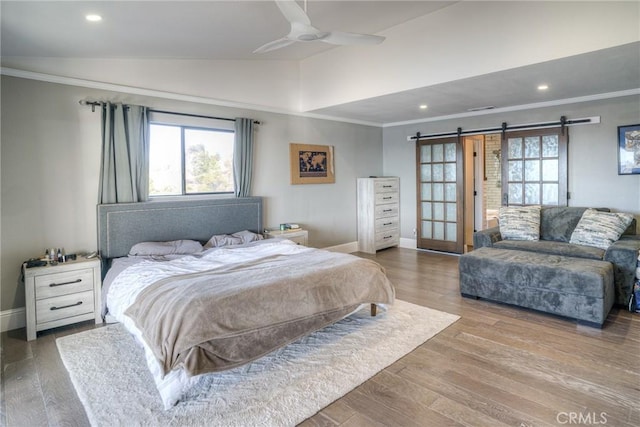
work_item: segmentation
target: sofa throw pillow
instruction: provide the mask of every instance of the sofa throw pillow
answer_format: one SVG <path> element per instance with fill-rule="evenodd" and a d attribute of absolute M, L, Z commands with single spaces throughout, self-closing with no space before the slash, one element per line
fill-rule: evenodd
<path fill-rule="evenodd" d="M 619 239 L 622 234 L 632 222 L 633 218 L 632 214 L 622 213 L 601 212 L 594 209 L 586 209 L 571 236 L 570 243 L 600 248 L 605 250 L 612 244 Z"/>
<path fill-rule="evenodd" d="M 503 240 L 539 240 L 540 230 L 540 216 L 541 206 L 510 206 L 500 208 L 498 221 L 501 235 Z"/>

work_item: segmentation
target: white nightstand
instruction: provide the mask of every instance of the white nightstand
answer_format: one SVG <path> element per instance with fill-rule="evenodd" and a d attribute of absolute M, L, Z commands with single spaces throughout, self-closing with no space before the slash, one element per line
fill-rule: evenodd
<path fill-rule="evenodd" d="M 38 331 L 44 330 L 87 320 L 95 319 L 96 324 L 102 323 L 101 310 L 101 263 L 99 258 L 89 259 L 80 257 L 75 261 L 70 261 L 53 266 L 48 266 L 28 268 L 23 267 L 25 287 L 26 307 L 27 340 L 34 340 Z"/>
<path fill-rule="evenodd" d="M 285 231 L 277 230 L 268 231 L 264 234 L 266 238 L 284 238 L 292 241 L 300 245 L 308 246 L 308 231 L 303 229 L 296 229 L 294 230 L 283 230 Z"/>

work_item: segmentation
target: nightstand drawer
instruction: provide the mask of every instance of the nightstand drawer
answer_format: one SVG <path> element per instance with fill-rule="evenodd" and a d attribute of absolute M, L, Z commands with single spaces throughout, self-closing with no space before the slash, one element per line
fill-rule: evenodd
<path fill-rule="evenodd" d="M 69 271 L 65 272 L 53 273 L 35 277 L 35 294 L 37 300 L 57 296 L 92 290 L 94 285 L 93 269 L 83 269 L 81 270 Z"/>
<path fill-rule="evenodd" d="M 36 303 L 36 320 L 38 324 L 42 323 L 94 312 L 94 294 L 92 290 L 89 291 L 55 297 L 39 300 Z"/>

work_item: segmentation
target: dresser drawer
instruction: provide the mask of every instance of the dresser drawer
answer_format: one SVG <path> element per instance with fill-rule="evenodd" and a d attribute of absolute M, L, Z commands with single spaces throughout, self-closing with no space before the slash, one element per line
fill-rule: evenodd
<path fill-rule="evenodd" d="M 377 233 L 376 232 L 375 245 L 376 250 L 382 249 L 387 247 L 394 246 L 399 244 L 399 234 L 398 229 L 393 229 L 395 230 L 390 230 L 385 232 Z"/>
<path fill-rule="evenodd" d="M 375 207 L 375 218 L 377 219 L 391 217 L 397 217 L 399 214 L 399 209 L 398 204 L 392 204 L 388 205 L 381 205 Z"/>
<path fill-rule="evenodd" d="M 36 323 L 39 324 L 88 313 L 94 313 L 94 294 L 92 290 L 83 292 L 38 300 L 36 303 Z"/>
<path fill-rule="evenodd" d="M 388 192 L 397 192 L 399 188 L 399 181 L 396 179 L 391 179 L 387 180 L 379 180 L 374 183 L 374 189 L 375 193 Z"/>
<path fill-rule="evenodd" d="M 398 204 L 399 200 L 399 196 L 397 192 L 393 193 L 376 193 L 375 196 L 375 204 L 378 205 L 394 203 Z"/>
<path fill-rule="evenodd" d="M 375 220 L 375 232 L 377 233 L 393 229 L 399 228 L 399 219 L 396 215 L 395 217 L 380 218 Z"/>
<path fill-rule="evenodd" d="M 94 284 L 93 269 L 85 269 L 56 273 L 52 273 L 35 277 L 35 294 L 37 300 L 50 297 L 63 295 L 92 290 Z"/>

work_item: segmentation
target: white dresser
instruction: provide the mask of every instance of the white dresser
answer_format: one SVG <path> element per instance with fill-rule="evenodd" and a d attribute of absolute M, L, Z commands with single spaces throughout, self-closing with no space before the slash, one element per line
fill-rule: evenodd
<path fill-rule="evenodd" d="M 374 253 L 378 250 L 398 245 L 400 233 L 399 218 L 399 177 L 382 177 L 380 178 L 358 178 L 357 187 L 358 245 L 360 252 Z"/>
<path fill-rule="evenodd" d="M 71 261 L 52 266 L 48 266 L 29 268 L 23 268 L 24 274 L 26 305 L 27 340 L 34 340 L 38 331 L 44 330 L 87 320 L 95 319 L 96 324 L 102 323 L 101 310 L 101 289 L 100 258 L 88 259 L 80 258 L 76 261 Z"/>

